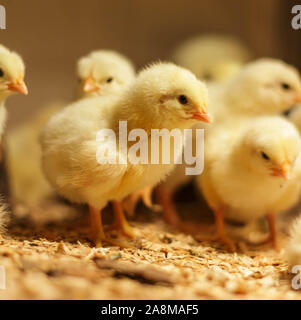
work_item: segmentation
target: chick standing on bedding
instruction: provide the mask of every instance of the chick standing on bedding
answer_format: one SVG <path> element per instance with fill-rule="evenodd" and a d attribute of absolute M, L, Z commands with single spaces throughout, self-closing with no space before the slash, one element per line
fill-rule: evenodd
<path fill-rule="evenodd" d="M 11 131 L 7 139 L 8 145 L 8 166 L 13 194 L 16 199 L 31 205 L 35 205 L 41 202 L 41 200 L 52 194 L 52 188 L 46 180 L 40 167 L 41 150 L 38 141 L 38 136 L 41 129 L 53 114 L 63 108 L 67 104 L 55 102 L 44 108 L 36 115 L 34 119 Z M 96 50 L 79 59 L 77 63 L 76 74 L 78 79 L 78 83 L 74 100 L 97 96 L 104 96 L 117 94 L 134 80 L 135 76 L 135 70 L 130 60 L 118 53 L 110 50 Z M 24 159 L 24 166 L 20 166 L 20 159 Z M 25 166 L 27 170 L 22 169 Z"/>
<path fill-rule="evenodd" d="M 4 132 L 6 121 L 7 115 L 5 105 L 5 100 L 10 96 L 16 93 L 19 93 L 27 95 L 28 91 L 24 81 L 25 72 L 25 68 L 24 63 L 21 57 L 16 53 L 0 45 L 0 139 L 2 144 L 2 137 Z M 0 235 L 3 230 L 7 217 L 6 207 L 2 204 L 0 204 Z"/>
<path fill-rule="evenodd" d="M 233 251 L 235 246 L 227 236 L 224 229 L 224 217 L 239 222 L 250 222 L 264 216 L 268 218 L 270 229 L 269 239 L 276 248 L 276 240 L 275 215 L 280 212 L 289 209 L 298 201 L 300 195 L 301 173 L 301 142 L 299 134 L 295 127 L 288 121 L 278 116 L 271 116 L 242 120 L 229 127 L 221 125 L 212 129 L 206 142 L 205 165 L 206 169 L 203 174 L 197 177 L 197 185 L 202 191 L 209 206 L 214 211 L 217 231 L 215 238 L 225 243 Z"/>
<path fill-rule="evenodd" d="M 119 121 L 127 121 L 128 131 L 138 128 L 143 129 L 148 133 L 153 129 L 189 128 L 197 121 L 210 121 L 206 111 L 207 95 L 206 88 L 193 74 L 186 70 L 169 63 L 159 63 L 149 67 L 140 73 L 132 85 L 118 97 L 100 97 L 88 99 L 70 105 L 52 117 L 42 132 L 41 137 L 43 169 L 47 177 L 59 194 L 73 202 L 88 203 L 90 210 L 91 224 L 96 245 L 100 246 L 105 237 L 102 226 L 100 212 L 109 201 L 113 201 L 115 220 L 114 226 L 127 236 L 132 237 L 134 233 L 126 220 L 120 203 L 127 195 L 159 182 L 173 168 L 174 164 L 129 164 L 98 164 L 96 160 L 98 145 L 96 141 L 96 134 L 100 129 L 109 128 L 115 132 L 118 146 L 118 130 Z M 182 145 L 174 147 L 177 155 L 182 149 Z M 118 153 L 118 155 L 127 159 L 128 155 Z M 150 136 L 145 143 L 150 147 Z"/>

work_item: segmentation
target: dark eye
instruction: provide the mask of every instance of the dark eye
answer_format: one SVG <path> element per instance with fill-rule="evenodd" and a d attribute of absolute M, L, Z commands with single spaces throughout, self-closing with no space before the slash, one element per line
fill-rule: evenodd
<path fill-rule="evenodd" d="M 106 81 L 107 83 L 111 83 L 113 81 L 113 77 L 109 77 Z"/>
<path fill-rule="evenodd" d="M 4 72 L 0 67 L 0 77 L 3 77 L 4 76 Z"/>
<path fill-rule="evenodd" d="M 291 88 L 291 86 L 289 84 L 285 83 L 281 83 L 282 88 L 285 90 L 290 90 Z"/>
<path fill-rule="evenodd" d="M 269 156 L 264 152 L 261 152 L 261 154 L 262 158 L 266 160 L 270 160 Z"/>
<path fill-rule="evenodd" d="M 188 100 L 186 96 L 185 95 L 181 95 L 178 97 L 178 101 L 183 105 L 186 105 L 188 102 Z"/>

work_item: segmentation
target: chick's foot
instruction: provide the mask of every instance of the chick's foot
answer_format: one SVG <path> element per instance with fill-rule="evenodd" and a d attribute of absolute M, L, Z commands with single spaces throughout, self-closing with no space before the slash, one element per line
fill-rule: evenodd
<path fill-rule="evenodd" d="M 123 208 L 121 203 L 116 201 L 112 201 L 115 219 L 115 220 L 113 224 L 109 227 L 109 230 L 116 230 L 125 236 L 131 239 L 135 238 L 135 233 L 134 228 L 130 226 L 126 219 L 124 215 Z"/>

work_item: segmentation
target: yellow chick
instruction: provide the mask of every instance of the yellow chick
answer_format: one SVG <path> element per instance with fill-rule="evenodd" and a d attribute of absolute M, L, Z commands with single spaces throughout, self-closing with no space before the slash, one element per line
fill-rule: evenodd
<path fill-rule="evenodd" d="M 77 73 L 79 80 L 77 91 L 77 97 L 80 98 L 86 97 L 105 96 L 118 93 L 132 81 L 135 79 L 135 69 L 132 63 L 128 58 L 117 52 L 110 50 L 98 50 L 92 52 L 86 56 L 82 57 L 79 61 L 77 67 Z"/>
<path fill-rule="evenodd" d="M 5 102 L 8 97 L 16 93 L 19 93 L 27 95 L 28 91 L 24 81 L 25 71 L 25 66 L 23 61 L 21 57 L 16 53 L 6 48 L 2 45 L 0 45 L 0 139 L 2 140 L 3 133 L 5 128 L 7 114 L 5 106 Z M 0 204 L 0 233 L 3 232 L 4 225 L 7 219 L 7 215 L 6 208 L 4 204 Z"/>
<path fill-rule="evenodd" d="M 241 68 L 246 62 L 250 60 L 251 55 L 248 49 L 238 40 L 230 36 L 217 35 L 211 34 L 213 35 L 204 35 L 196 36 L 187 40 L 176 49 L 173 55 L 173 60 L 178 64 L 192 71 L 198 78 L 206 81 L 221 82 L 225 82 L 239 72 Z"/>
<path fill-rule="evenodd" d="M 12 130 L 8 136 L 7 140 L 8 144 L 8 165 L 12 190 L 15 199 L 26 203 L 30 205 L 36 205 L 53 193 L 52 189 L 48 182 L 45 178 L 40 167 L 41 150 L 38 141 L 39 132 L 53 114 L 63 108 L 67 103 L 57 102 L 51 104 L 39 111 L 35 118 Z M 77 63 L 76 72 L 78 83 L 74 100 L 97 96 L 102 96 L 118 94 L 121 90 L 130 84 L 135 79 L 135 70 L 131 62 L 124 56 L 116 52 L 108 50 L 97 50 L 79 59 Z M 20 167 L 20 159 L 23 159 L 23 165 Z M 25 166 L 28 170 L 23 170 Z"/>
<path fill-rule="evenodd" d="M 205 146 L 205 172 L 196 178 L 197 184 L 215 215 L 217 231 L 215 238 L 225 243 L 233 251 L 235 246 L 225 233 L 224 218 L 239 222 L 248 222 L 266 216 L 270 226 L 270 235 L 269 239 L 276 247 L 276 240 L 275 215 L 290 208 L 298 201 L 300 194 L 301 154 L 301 141 L 297 129 L 288 121 L 281 117 L 271 116 L 251 119 L 234 124 L 230 127 L 218 126 L 212 129 Z"/>
<path fill-rule="evenodd" d="M 97 133 L 103 128 L 113 130 L 117 138 L 117 147 L 120 138 L 118 128 L 120 121 L 126 121 L 128 131 L 139 128 L 148 133 L 147 139 L 140 141 L 141 145 L 149 148 L 151 144 L 149 132 L 153 129 L 166 129 L 171 130 L 175 128 L 182 130 L 189 128 L 198 121 L 211 121 L 206 111 L 207 95 L 206 87 L 189 71 L 169 63 L 157 63 L 143 70 L 129 87 L 118 96 L 100 97 L 82 100 L 67 107 L 52 117 L 43 130 L 40 138 L 42 149 L 42 162 L 44 171 L 48 179 L 59 194 L 73 202 L 89 204 L 93 239 L 98 247 L 105 238 L 102 225 L 100 212 L 109 201 L 113 201 L 115 220 L 114 226 L 126 236 L 133 237 L 134 233 L 124 217 L 123 210 L 120 202 L 127 196 L 150 185 L 155 185 L 167 175 L 173 168 L 173 163 L 167 164 L 156 164 L 146 163 L 130 164 L 127 153 L 117 151 L 117 158 L 125 159 L 126 164 L 116 163 L 99 164 L 96 159 L 99 146 L 96 140 Z M 173 146 L 177 156 L 182 150 L 183 144 Z M 108 143 L 107 147 L 110 151 L 113 147 Z M 148 155 L 150 160 L 151 149 Z M 102 143 L 102 147 L 107 146 Z"/>
<path fill-rule="evenodd" d="M 261 115 L 275 115 L 280 114 L 288 109 L 301 100 L 301 80 L 300 75 L 296 69 L 280 60 L 269 58 L 263 58 L 247 64 L 238 75 L 224 85 L 220 86 L 216 86 L 211 91 L 209 87 L 210 99 L 210 106 L 214 116 L 215 124 L 227 121 L 231 123 L 236 119 L 243 117 L 249 117 Z"/>
<path fill-rule="evenodd" d="M 0 136 L 2 137 L 4 131 L 6 120 L 6 110 L 4 104 L 6 99 L 10 96 L 16 93 L 19 93 L 27 95 L 28 91 L 24 81 L 25 71 L 25 66 L 23 61 L 21 57 L 16 53 L 6 48 L 2 45 L 0 45 Z"/>
<path fill-rule="evenodd" d="M 286 256 L 290 267 L 292 267 L 296 265 L 301 265 L 301 216 L 298 216 L 292 224 L 291 230 L 290 233 L 290 240 L 286 248 Z"/>

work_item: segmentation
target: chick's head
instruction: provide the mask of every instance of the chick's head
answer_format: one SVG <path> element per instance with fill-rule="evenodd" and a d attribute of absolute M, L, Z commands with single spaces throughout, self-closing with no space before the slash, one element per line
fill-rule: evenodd
<path fill-rule="evenodd" d="M 258 115 L 275 115 L 287 110 L 301 100 L 301 80 L 300 75 L 295 68 L 279 60 L 267 58 L 257 60 L 249 64 L 233 79 L 230 96 L 234 97 L 233 104 L 238 104 L 247 111 L 249 111 Z"/>
<path fill-rule="evenodd" d="M 180 128 L 192 125 L 197 121 L 212 122 L 207 110 L 207 90 L 204 84 L 197 79 L 191 72 L 183 68 L 177 66 L 171 63 L 156 63 L 140 72 L 135 83 L 129 91 L 130 93 L 132 105 L 134 105 L 136 115 L 154 128 Z"/>
<path fill-rule="evenodd" d="M 242 141 L 241 150 L 241 161 L 244 161 L 248 168 L 254 172 L 256 172 L 262 176 L 266 175 L 275 177 L 279 177 L 286 180 L 289 178 L 297 158 L 300 154 L 301 148 L 301 143 L 300 136 L 294 125 L 284 119 L 277 117 L 264 117 L 251 122 L 250 126 L 248 127 Z"/>
<path fill-rule="evenodd" d="M 0 45 L 0 98 L 6 98 L 12 94 L 17 93 L 28 94 L 28 91 L 24 81 L 25 71 L 25 67 L 22 59 L 17 53 L 10 51 L 4 47 Z"/>
<path fill-rule="evenodd" d="M 135 76 L 135 70 L 133 64 L 124 56 L 116 52 L 108 50 L 97 50 L 99 51 L 94 51 L 88 55 L 81 58 L 78 63 L 77 68 L 77 73 L 79 80 L 78 97 L 90 97 L 114 94 L 134 80 Z"/>

